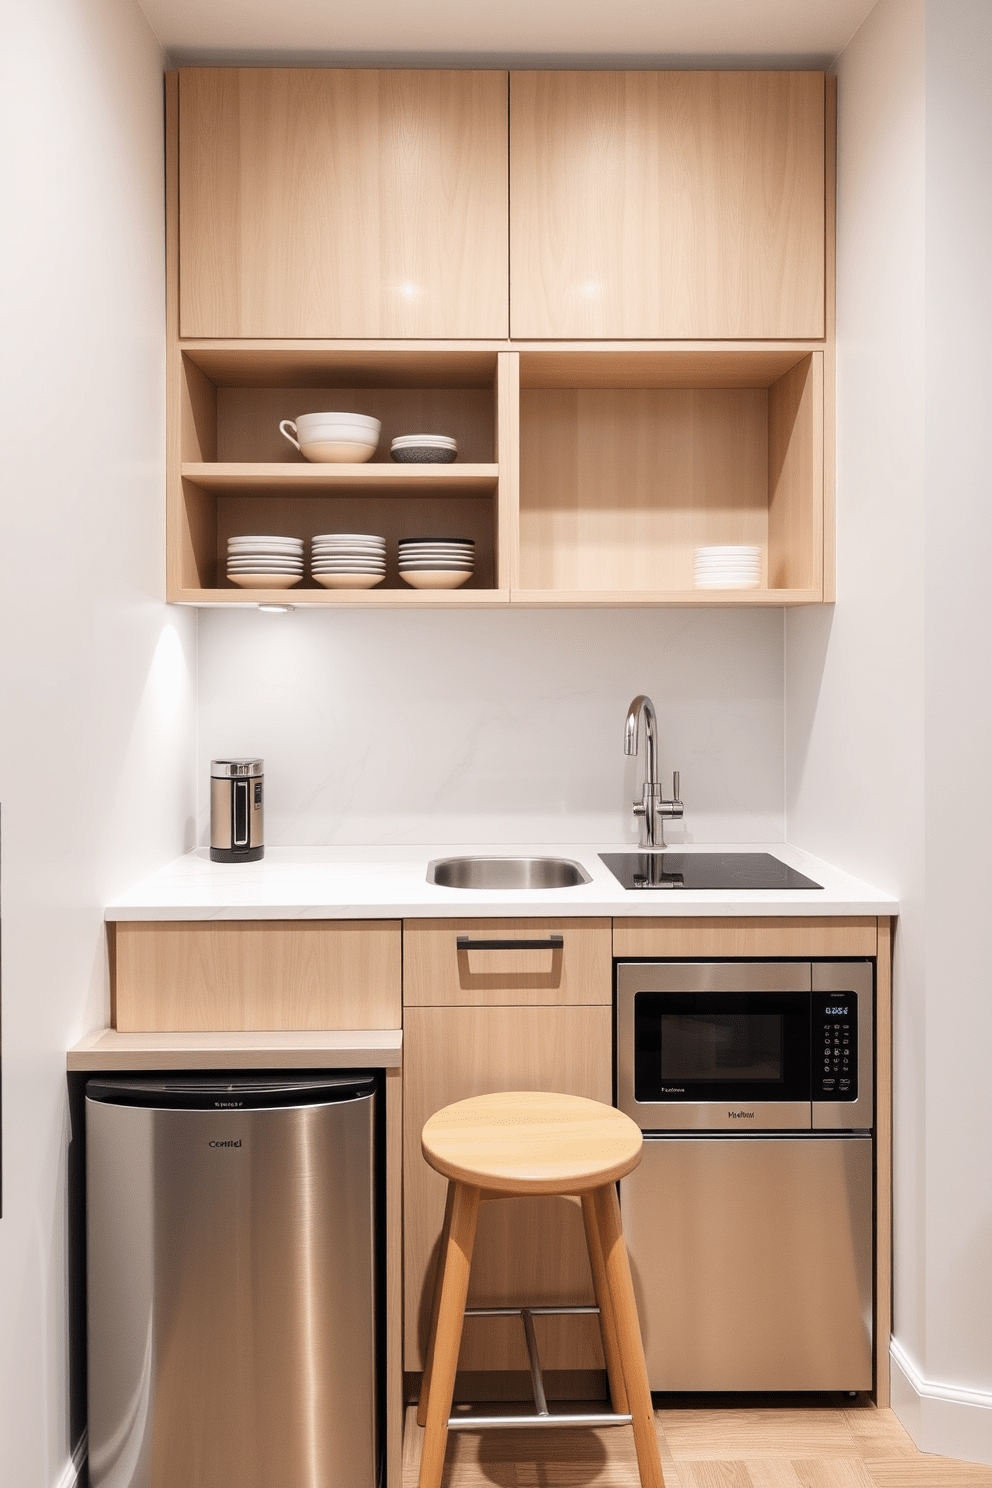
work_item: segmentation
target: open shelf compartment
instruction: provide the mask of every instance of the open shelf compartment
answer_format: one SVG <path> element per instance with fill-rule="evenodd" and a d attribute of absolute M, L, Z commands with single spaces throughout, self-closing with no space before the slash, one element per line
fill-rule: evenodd
<path fill-rule="evenodd" d="M 823 597 L 823 352 L 801 348 L 611 352 L 552 350 L 520 353 L 519 577 L 512 594 L 515 602 L 563 604 L 778 604 L 815 602 Z M 693 588 L 693 551 L 698 546 L 745 543 L 762 549 L 762 583 L 757 590 L 714 590 Z"/>
<path fill-rule="evenodd" d="M 185 344 L 178 349 L 174 371 L 179 395 L 178 443 L 170 452 L 169 599 L 189 603 L 257 603 L 279 598 L 294 604 L 506 602 L 508 591 L 499 587 L 499 353 L 492 351 L 351 350 L 308 345 L 272 348 L 254 343 Z M 226 579 L 227 537 L 245 533 L 289 535 L 309 539 L 328 531 L 376 533 L 388 542 L 385 583 L 369 591 L 325 590 L 310 578 L 308 563 L 303 583 L 287 591 L 243 590 Z M 381 419 L 379 447 L 367 464 L 310 464 L 279 431 L 279 421 L 326 409 L 354 411 Z M 403 537 L 471 537 L 475 543 L 475 571 L 464 587 L 454 591 L 413 591 L 398 577 L 397 540 Z M 442 432 L 458 440 L 458 460 L 450 465 L 401 465 L 390 461 L 390 442 L 397 434 Z"/>

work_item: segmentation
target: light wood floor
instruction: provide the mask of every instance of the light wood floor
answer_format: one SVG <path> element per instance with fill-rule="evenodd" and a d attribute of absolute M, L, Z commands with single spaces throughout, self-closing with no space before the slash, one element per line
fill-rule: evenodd
<path fill-rule="evenodd" d="M 789 1403 L 771 1405 L 742 1399 L 731 1407 L 704 1402 L 656 1408 L 655 1419 L 666 1488 L 992 1488 L 992 1469 L 919 1453 L 891 1410 L 877 1410 L 867 1398 L 852 1402 L 816 1399 L 810 1404 L 789 1396 Z M 583 1431 L 578 1429 L 457 1432 L 450 1433 L 442 1488 L 631 1488 L 638 1483 L 631 1428 Z M 410 1407 L 405 1422 L 403 1488 L 417 1488 L 422 1431 L 417 1427 L 415 1407 Z"/>

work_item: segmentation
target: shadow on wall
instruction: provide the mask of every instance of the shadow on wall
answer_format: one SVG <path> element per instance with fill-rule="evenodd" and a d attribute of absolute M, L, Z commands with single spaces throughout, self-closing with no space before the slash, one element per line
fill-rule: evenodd
<path fill-rule="evenodd" d="M 786 758 L 786 834 L 788 838 L 790 824 L 787 816 L 799 794 L 815 724 L 834 621 L 834 605 L 805 607 L 788 615 L 785 630 L 785 673 L 787 739 Z"/>

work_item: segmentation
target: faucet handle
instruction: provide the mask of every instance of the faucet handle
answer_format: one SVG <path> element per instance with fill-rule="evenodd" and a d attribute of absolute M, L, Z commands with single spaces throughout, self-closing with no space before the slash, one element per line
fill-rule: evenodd
<path fill-rule="evenodd" d="M 676 770 L 673 773 L 673 801 L 680 804 L 680 772 Z"/>

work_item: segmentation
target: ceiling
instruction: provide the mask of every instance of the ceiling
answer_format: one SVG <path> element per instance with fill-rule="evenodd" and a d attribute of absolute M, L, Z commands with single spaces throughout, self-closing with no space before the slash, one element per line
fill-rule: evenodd
<path fill-rule="evenodd" d="M 302 0 L 138 0 L 158 38 L 173 62 L 216 61 L 298 62 L 305 59 L 346 64 L 477 65 L 668 65 L 672 63 L 828 66 L 845 47 L 876 0 L 613 0 L 419 0 Z"/>

